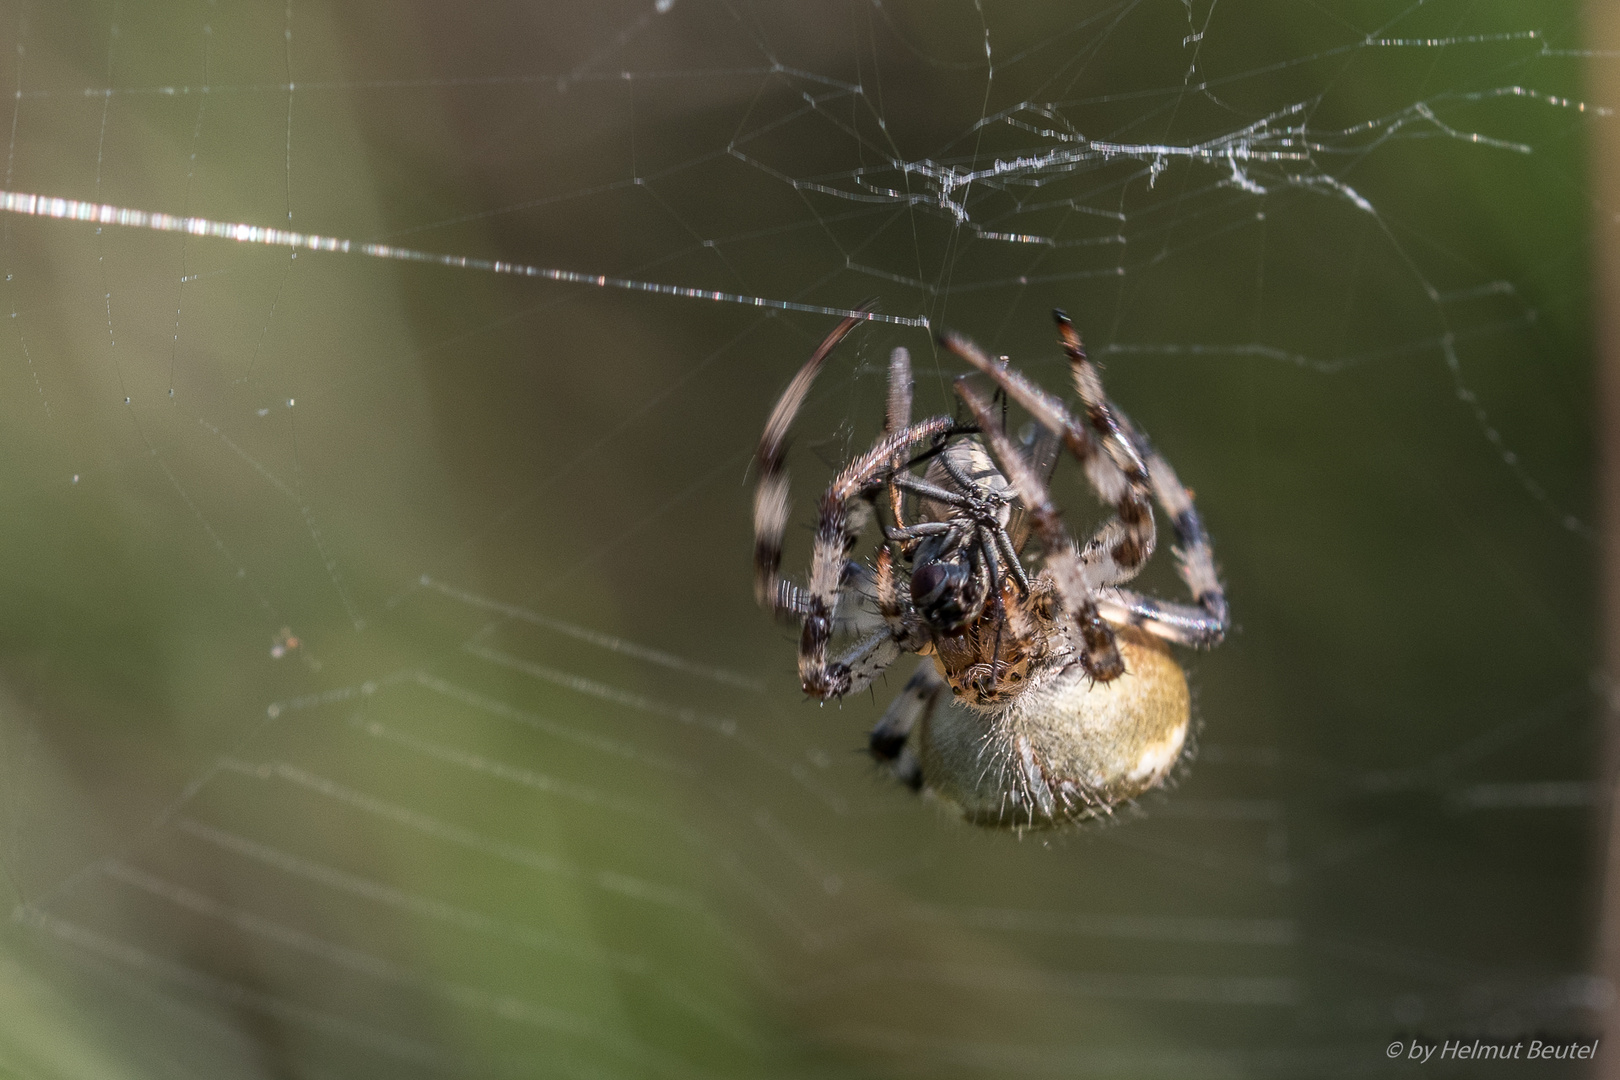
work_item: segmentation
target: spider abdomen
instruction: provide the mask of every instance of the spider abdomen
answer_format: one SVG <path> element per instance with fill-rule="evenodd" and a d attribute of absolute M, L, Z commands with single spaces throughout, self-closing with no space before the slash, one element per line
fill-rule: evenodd
<path fill-rule="evenodd" d="M 1107 683 L 1093 682 L 1077 663 L 998 704 L 973 707 L 956 700 L 944 702 L 919 724 L 914 736 L 924 784 L 976 824 L 1014 828 L 1040 828 L 1101 815 L 1162 783 L 1183 753 L 1190 719 L 1190 699 L 1185 676 L 1162 643 L 1136 629 L 1123 629 L 1117 635 L 1127 674 Z"/>

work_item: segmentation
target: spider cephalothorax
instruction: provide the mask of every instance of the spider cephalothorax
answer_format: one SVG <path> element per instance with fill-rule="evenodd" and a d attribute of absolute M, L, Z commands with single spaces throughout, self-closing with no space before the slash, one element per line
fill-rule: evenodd
<path fill-rule="evenodd" d="M 1082 420 L 1016 371 L 956 334 L 944 334 L 940 344 L 994 382 L 1001 393 L 1027 411 L 1046 434 L 1019 444 L 1008 436 L 990 399 L 962 376 L 953 385 L 972 418 L 911 420 L 912 381 L 908 354 L 897 348 L 891 359 L 885 434 L 839 473 L 822 497 L 809 579 L 802 588 L 779 577 L 781 539 L 789 511 L 785 454 L 788 429 L 824 360 L 859 320 L 847 319 L 822 343 L 780 398 L 761 438 L 755 511 L 756 594 L 762 603 L 802 624 L 799 666 L 805 692 L 824 701 L 863 688 L 905 651 L 927 657 L 871 735 L 871 750 L 902 779 L 948 798 L 975 822 L 1026 827 L 1097 815 L 1160 784 L 1183 752 L 1190 714 L 1185 678 L 1162 642 L 1212 647 L 1228 629 L 1227 606 L 1191 495 L 1140 432 L 1110 403 L 1071 323 L 1057 311 L 1058 328 L 1081 404 Z M 1079 460 L 1093 488 L 1116 512 L 1082 547 L 1072 543 L 1046 491 L 1046 476 L 1061 447 Z M 1195 605 L 1168 603 L 1124 589 L 1156 547 L 1152 498 L 1166 510 L 1178 537 L 1177 562 Z M 881 502 L 889 514 L 871 567 L 848 560 Z M 1032 536 L 1041 546 L 1041 570 L 1032 576 L 1021 561 Z M 835 632 L 857 638 L 842 657 L 828 659 Z"/>

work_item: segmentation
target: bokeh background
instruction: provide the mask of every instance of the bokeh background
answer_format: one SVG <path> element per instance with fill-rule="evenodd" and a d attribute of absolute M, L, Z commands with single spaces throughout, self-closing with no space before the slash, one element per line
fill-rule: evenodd
<path fill-rule="evenodd" d="M 1591 976 L 1598 698 L 1585 140 L 1610 117 L 1581 93 L 1588 57 L 1572 2 L 1239 1 L 449 4 L 231 0 L 0 3 L 6 189 L 838 309 L 876 295 L 885 314 L 959 329 L 1060 387 L 1049 309 L 1072 312 L 1117 398 L 1198 491 L 1237 622 L 1219 651 L 1185 655 L 1201 731 L 1177 784 L 1106 827 L 1025 837 L 974 830 L 886 781 L 860 749 L 904 667 L 872 696 L 819 708 L 797 691 L 794 635 L 752 606 L 749 456 L 771 402 L 835 317 L 15 215 L 0 219 L 0 880 L 0 1069 L 25 1077 L 1252 1077 L 1487 1074 L 1387 1058 L 1392 1040 L 1586 1034 L 1612 992 Z M 887 351 L 912 349 L 922 408 L 945 409 L 955 365 L 914 325 L 874 323 L 855 332 L 816 388 L 795 441 L 790 570 L 807 560 L 810 493 L 878 430 Z M 1055 486 L 1078 531 L 1102 512 L 1070 468 Z M 1162 555 L 1146 582 L 1177 592 Z"/>

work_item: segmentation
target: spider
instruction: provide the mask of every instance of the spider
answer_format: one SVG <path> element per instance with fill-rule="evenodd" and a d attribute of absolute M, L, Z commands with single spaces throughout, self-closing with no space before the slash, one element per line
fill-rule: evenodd
<path fill-rule="evenodd" d="M 1080 401 L 1079 418 L 1025 376 L 956 333 L 942 333 L 939 344 L 995 384 L 1002 408 L 964 373 L 952 383 L 969 416 L 911 420 L 913 378 L 905 348 L 891 354 L 884 432 L 869 450 L 844 466 L 821 497 L 808 580 L 801 586 L 780 577 L 782 536 L 790 511 L 785 461 L 789 429 L 821 367 L 860 319 L 853 315 L 832 331 L 792 380 L 770 415 L 759 445 L 754 510 L 756 599 L 801 627 L 798 667 L 804 692 L 824 702 L 862 690 L 905 652 L 924 658 L 870 735 L 870 752 L 908 786 L 940 796 L 976 824 L 1023 829 L 1099 817 L 1163 783 L 1185 748 L 1190 716 L 1189 687 L 1166 644 L 1212 648 L 1230 626 L 1227 603 L 1193 498 L 1148 440 L 1108 398 L 1071 321 L 1053 312 Z M 1092 488 L 1115 512 L 1083 546 L 1073 543 L 1047 491 L 1047 479 L 1065 447 L 1079 461 Z M 1170 518 L 1177 538 L 1176 563 L 1194 604 L 1166 602 L 1124 588 L 1155 550 L 1154 498 Z M 1019 443 L 1007 434 L 1001 419 L 1009 399 L 1031 415 L 1040 434 Z M 851 560 L 865 525 L 887 514 L 871 565 Z M 1040 569 L 1032 573 L 1024 547 L 1032 536 L 1040 543 Z M 855 639 L 841 656 L 828 655 L 835 635 Z"/>

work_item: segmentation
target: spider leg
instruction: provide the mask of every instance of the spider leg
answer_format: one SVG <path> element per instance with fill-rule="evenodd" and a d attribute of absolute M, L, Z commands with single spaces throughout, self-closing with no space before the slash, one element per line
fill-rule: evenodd
<path fill-rule="evenodd" d="M 1062 311 L 1053 311 L 1060 338 L 1070 361 L 1076 387 L 1087 408 L 1087 417 L 1134 488 L 1146 486 L 1170 517 L 1178 542 L 1175 550 L 1179 571 L 1197 606 L 1193 608 L 1119 590 L 1117 602 L 1110 601 L 1110 617 L 1122 623 L 1132 623 L 1174 642 L 1208 647 L 1220 642 L 1229 626 L 1229 609 L 1214 567 L 1213 552 L 1189 492 L 1180 482 L 1167 460 L 1153 449 L 1147 438 L 1108 400 L 1095 366 L 1087 359 L 1081 339 Z"/>
<path fill-rule="evenodd" d="M 886 623 L 876 605 L 879 583 L 873 568 L 854 560 L 846 560 L 841 574 L 837 601 L 833 613 L 833 632 L 835 636 L 864 637 L 884 627 Z"/>
<path fill-rule="evenodd" d="M 1025 507 L 1046 551 L 1046 563 L 1065 613 L 1074 624 L 1081 647 L 1081 663 L 1096 681 L 1111 681 L 1125 671 L 1111 628 L 1101 617 L 1086 581 L 1084 568 L 1042 483 L 1001 427 L 990 403 L 961 377 L 953 385 L 957 393 L 968 406 L 1013 489 Z"/>
<path fill-rule="evenodd" d="M 947 347 L 1000 384 L 1044 426 L 1060 435 L 1068 448 L 1085 464 L 1086 475 L 1101 496 L 1119 507 L 1118 517 L 1100 528 L 1079 554 L 1090 586 L 1115 597 L 1103 602 L 1110 620 L 1122 625 L 1135 624 L 1173 642 L 1206 647 L 1219 643 L 1229 626 L 1229 609 L 1215 570 L 1212 549 L 1191 497 L 1167 461 L 1107 398 L 1095 367 L 1088 361 L 1078 334 L 1066 316 L 1059 312 L 1054 315 L 1094 437 L 1072 418 L 1062 404 L 1009 367 L 987 357 L 971 342 L 952 334 L 944 338 Z M 1198 607 L 1157 600 L 1124 590 L 1109 589 L 1133 578 L 1155 546 L 1152 516 L 1144 496 L 1150 492 L 1167 513 L 1176 532 L 1178 569 Z M 1107 452 L 1098 451 L 1099 438 Z"/>
<path fill-rule="evenodd" d="M 876 559 L 876 594 L 880 612 L 892 628 L 900 619 L 902 610 L 893 570 L 893 553 L 887 545 L 880 545 Z"/>
<path fill-rule="evenodd" d="M 891 352 L 889 378 L 886 402 L 886 432 L 891 434 L 904 429 L 910 425 L 913 393 L 913 380 L 908 349 L 897 347 Z"/>
<path fill-rule="evenodd" d="M 1135 578 L 1154 549 L 1153 523 L 1151 517 L 1146 519 L 1146 531 L 1139 525 L 1134 530 L 1115 516 L 1105 522 L 1079 550 L 1079 557 L 1085 572 L 1088 585 L 1094 589 L 1118 585 Z M 1147 536 L 1147 544 L 1142 543 L 1144 531 Z"/>
<path fill-rule="evenodd" d="M 1098 596 L 1099 611 L 1114 625 L 1133 625 L 1165 640 L 1191 647 L 1212 647 L 1221 642 L 1228 627 L 1224 608 L 1218 616 L 1201 607 L 1165 601 L 1125 589 L 1105 589 Z"/>
<path fill-rule="evenodd" d="M 885 424 L 885 434 L 891 434 L 903 430 L 910 425 L 913 390 L 909 353 L 904 347 L 896 347 L 891 353 Z M 903 494 L 892 482 L 888 487 L 891 513 L 896 527 L 904 528 Z M 906 466 L 903 458 L 898 458 L 892 463 L 895 474 L 903 472 Z"/>
<path fill-rule="evenodd" d="M 1113 489 L 1125 483 L 1124 476 L 1106 455 L 1100 454 L 1094 439 L 1085 427 L 1069 415 L 1061 402 L 1006 364 L 987 355 L 971 340 L 947 330 L 939 338 L 943 346 L 995 381 L 997 385 L 1034 417 L 1039 424 L 1058 435 L 1071 453 L 1090 470 L 1092 460 L 1101 459 L 1105 464 L 1104 483 L 1096 484 L 1105 500 L 1114 501 Z"/>
<path fill-rule="evenodd" d="M 1135 444 L 1146 463 L 1155 497 L 1170 518 L 1177 537 L 1175 552 L 1179 573 L 1198 607 L 1196 640 L 1188 643 L 1206 646 L 1216 645 L 1222 640 L 1230 624 L 1229 607 L 1215 569 L 1212 547 L 1199 516 L 1190 491 L 1182 485 L 1168 461 L 1152 447 L 1146 436 L 1132 426 L 1128 418 L 1121 415 L 1120 420 L 1125 431 Z M 1179 619 L 1192 614 L 1182 606 L 1160 603 L 1168 619 Z M 1147 623 L 1147 629 L 1154 629 L 1154 623 Z"/>
<path fill-rule="evenodd" d="M 1179 571 L 1198 608 L 1160 601 L 1121 590 L 1122 603 L 1115 609 L 1126 621 L 1133 622 L 1165 638 L 1186 644 L 1211 646 L 1220 642 L 1229 626 L 1229 609 L 1214 567 L 1213 552 L 1191 496 L 1165 458 L 1154 450 L 1148 440 L 1107 398 L 1097 371 L 1087 358 L 1078 333 L 1062 311 L 1054 311 L 1060 337 L 1070 360 L 1076 387 L 1088 409 L 1088 419 L 1103 437 L 1116 461 L 1130 478 L 1134 488 L 1144 482 L 1170 518 L 1178 540 L 1175 550 Z"/>
<path fill-rule="evenodd" d="M 909 594 L 897 588 L 893 566 L 893 553 L 886 544 L 878 548 L 875 581 L 875 593 L 879 612 L 896 641 L 907 651 L 918 652 L 928 644 L 929 637 L 926 625 L 916 614 L 912 607 Z"/>
<path fill-rule="evenodd" d="M 821 699 L 840 697 L 867 682 L 898 655 L 899 648 L 888 629 L 882 632 L 890 645 L 872 652 L 861 649 L 830 663 L 826 654 L 833 630 L 832 614 L 837 604 L 842 566 L 857 540 L 864 515 L 849 510 L 851 500 L 889 478 L 895 459 L 907 455 L 913 445 L 953 430 L 956 422 L 944 415 L 913 424 L 903 430 L 881 437 L 869 451 L 846 466 L 822 495 L 808 584 L 802 591 L 789 585 L 779 590 L 778 602 L 790 600 L 792 613 L 803 619 L 799 659 L 801 681 L 806 693 Z"/>
<path fill-rule="evenodd" d="M 862 595 L 870 596 L 872 579 L 871 571 L 857 562 L 846 558 L 840 571 L 837 603 L 834 610 L 834 630 L 840 633 L 865 633 L 871 629 L 871 615 L 859 609 Z M 786 618 L 801 618 L 810 611 L 809 593 L 787 580 L 779 578 L 776 582 L 776 592 L 772 607 L 777 615 Z M 859 536 L 873 516 L 873 508 L 868 501 L 858 501 L 849 509 L 846 531 Z"/>
<path fill-rule="evenodd" d="M 1088 359 L 1080 336 L 1064 312 L 1055 309 L 1053 315 L 1059 331 L 1060 340 L 1069 358 L 1075 387 L 1085 407 L 1088 422 L 1100 437 L 1110 457 L 1127 480 L 1131 489 L 1145 502 L 1145 495 L 1156 488 L 1142 441 L 1124 416 L 1108 399 L 1096 367 Z M 1104 565 L 1096 585 L 1117 585 L 1134 577 L 1136 571 L 1130 564 L 1132 538 L 1128 534 L 1121 537 L 1123 544 L 1115 542 L 1105 526 L 1087 547 L 1087 553 L 1095 553 L 1100 563 L 1111 556 L 1116 565 Z M 1176 518 L 1176 511 L 1161 498 L 1160 503 Z M 1129 523 L 1122 512 L 1121 519 L 1128 529 Z M 1123 561 L 1117 558 L 1119 552 L 1128 556 Z M 1147 554 L 1152 554 L 1150 537 Z M 1213 579 L 1213 564 L 1209 568 Z"/>
<path fill-rule="evenodd" d="M 772 607 L 779 612 L 797 614 L 791 589 L 782 590 L 779 576 L 783 532 L 790 513 L 788 477 L 785 468 L 788 432 L 820 369 L 839 343 L 863 320 L 854 315 L 842 321 L 823 341 L 789 384 L 770 414 L 756 453 L 759 478 L 754 500 L 755 562 L 755 593 L 758 604 Z M 876 301 L 869 301 L 858 309 L 863 312 L 871 309 Z"/>
<path fill-rule="evenodd" d="M 939 416 L 916 423 L 901 431 L 881 437 L 871 449 L 848 465 L 834 479 L 822 496 L 809 588 L 811 593 L 824 598 L 832 595 L 837 586 L 837 568 L 871 514 L 850 511 L 849 502 L 866 489 L 889 480 L 894 458 L 905 455 L 912 445 L 953 429 L 955 425 L 951 417 Z"/>
<path fill-rule="evenodd" d="M 901 647 L 886 627 L 864 638 L 837 659 L 822 666 L 826 673 L 835 678 L 840 688 L 836 694 L 817 693 L 806 676 L 804 688 L 806 692 L 823 700 L 863 690 L 900 655 Z M 803 668 L 803 658 L 801 653 L 801 672 Z"/>
<path fill-rule="evenodd" d="M 925 719 L 948 691 L 948 686 L 930 659 L 923 658 L 901 692 L 887 708 L 869 735 L 869 749 L 875 759 L 888 765 L 895 777 L 915 790 L 920 789 L 923 779 L 919 762 L 908 744 L 912 732 L 918 722 Z"/>
<path fill-rule="evenodd" d="M 1106 395 L 1097 369 L 1089 360 L 1078 332 L 1063 310 L 1054 309 L 1053 316 L 1059 331 L 1060 342 L 1069 358 L 1074 384 L 1086 409 L 1087 420 L 1102 439 L 1106 451 L 1116 464 L 1135 484 L 1147 485 L 1147 467 L 1144 459 Z"/>

